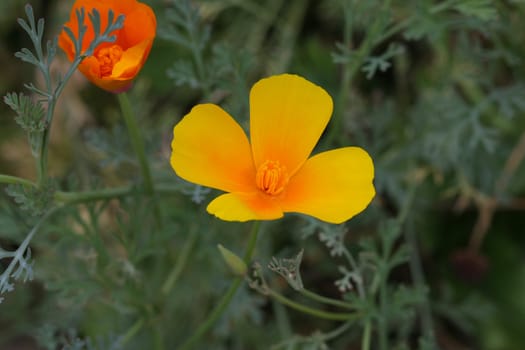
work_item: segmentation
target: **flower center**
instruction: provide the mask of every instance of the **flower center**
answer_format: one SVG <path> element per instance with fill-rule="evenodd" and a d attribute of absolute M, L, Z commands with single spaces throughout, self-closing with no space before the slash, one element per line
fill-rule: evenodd
<path fill-rule="evenodd" d="M 114 66 L 121 58 L 123 53 L 123 49 L 118 45 L 115 44 L 110 47 L 106 47 L 101 49 L 97 52 L 96 57 L 99 63 L 100 67 L 100 76 L 105 77 L 111 75 Z"/>
<path fill-rule="evenodd" d="M 259 166 L 256 175 L 256 184 L 258 188 L 264 192 L 269 195 L 276 195 L 282 192 L 289 181 L 289 177 L 285 166 L 281 165 L 279 161 L 266 160 L 262 165 Z"/>

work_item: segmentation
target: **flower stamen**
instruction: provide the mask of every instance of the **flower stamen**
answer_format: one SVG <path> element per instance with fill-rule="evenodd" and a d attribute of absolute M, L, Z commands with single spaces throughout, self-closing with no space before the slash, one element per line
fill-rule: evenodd
<path fill-rule="evenodd" d="M 289 177 L 285 166 L 281 165 L 279 161 L 267 160 L 259 166 L 256 175 L 256 184 L 259 189 L 265 193 L 272 196 L 280 194 L 284 189 L 289 181 Z"/>
<path fill-rule="evenodd" d="M 96 53 L 96 57 L 99 63 L 99 69 L 101 77 L 105 77 L 111 75 L 114 65 L 119 62 L 123 54 L 123 50 L 121 46 L 115 44 L 110 47 L 106 47 L 101 49 Z"/>

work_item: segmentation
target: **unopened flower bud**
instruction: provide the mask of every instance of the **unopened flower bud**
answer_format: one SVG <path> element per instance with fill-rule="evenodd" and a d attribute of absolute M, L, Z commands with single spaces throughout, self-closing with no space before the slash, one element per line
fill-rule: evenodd
<path fill-rule="evenodd" d="M 228 266 L 235 276 L 244 277 L 247 272 L 247 266 L 245 262 L 238 256 L 231 251 L 224 247 L 220 244 L 218 244 L 218 248 L 224 260 Z"/>

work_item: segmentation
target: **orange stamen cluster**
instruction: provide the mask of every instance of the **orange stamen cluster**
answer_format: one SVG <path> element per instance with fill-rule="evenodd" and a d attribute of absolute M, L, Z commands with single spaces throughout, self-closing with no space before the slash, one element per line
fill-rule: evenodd
<path fill-rule="evenodd" d="M 110 76 L 113 70 L 114 65 L 120 60 L 123 54 L 123 50 L 121 46 L 117 45 L 113 45 L 110 47 L 106 47 L 101 49 L 96 53 L 96 57 L 100 65 L 99 67 L 100 71 L 100 76 L 103 77 Z"/>
<path fill-rule="evenodd" d="M 283 191 L 289 180 L 288 173 L 285 166 L 281 165 L 279 161 L 268 160 L 263 163 L 259 167 L 256 174 L 256 184 L 259 189 L 265 193 L 269 195 L 278 195 Z"/>

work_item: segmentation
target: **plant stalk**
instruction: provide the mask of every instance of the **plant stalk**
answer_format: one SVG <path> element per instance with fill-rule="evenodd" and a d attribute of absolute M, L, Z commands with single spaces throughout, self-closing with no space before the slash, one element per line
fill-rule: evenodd
<path fill-rule="evenodd" d="M 138 159 L 143 179 L 145 189 L 148 195 L 154 197 L 154 187 L 148 160 L 147 160 L 143 138 L 141 137 L 139 128 L 128 97 L 126 93 L 117 94 L 123 117 L 127 127 L 130 139 L 136 155 Z M 161 213 L 157 201 L 153 198 L 153 207 L 155 219 L 159 228 L 161 225 Z"/>
<path fill-rule="evenodd" d="M 184 350 L 191 349 L 214 324 L 227 308 L 240 286 L 242 281 L 241 277 L 235 278 L 227 291 L 220 300 L 212 312 L 208 316 L 207 318 L 198 328 L 186 342 L 182 344 L 179 350 Z M 259 232 L 260 222 L 256 220 L 253 225 L 246 251 L 242 260 L 247 264 L 251 261 L 255 248 Z"/>

